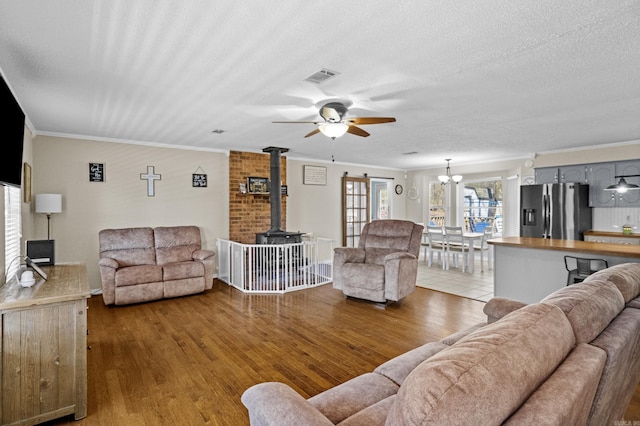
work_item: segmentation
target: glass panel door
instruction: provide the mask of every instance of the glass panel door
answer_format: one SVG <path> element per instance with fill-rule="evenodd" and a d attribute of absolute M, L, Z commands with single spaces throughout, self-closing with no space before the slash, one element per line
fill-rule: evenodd
<path fill-rule="evenodd" d="M 427 224 L 431 226 L 445 226 L 447 209 L 446 192 L 446 186 L 434 181 L 429 183 L 429 210 L 427 218 L 428 219 Z"/>
<path fill-rule="evenodd" d="M 345 176 L 343 180 L 343 246 L 348 247 L 357 247 L 362 229 L 369 220 L 369 178 L 357 178 Z"/>

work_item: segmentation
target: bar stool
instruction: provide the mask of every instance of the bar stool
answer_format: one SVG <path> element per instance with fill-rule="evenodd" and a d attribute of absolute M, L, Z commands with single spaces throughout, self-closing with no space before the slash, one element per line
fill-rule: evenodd
<path fill-rule="evenodd" d="M 568 271 L 567 286 L 584 281 L 588 276 L 598 271 L 608 267 L 607 261 L 603 259 L 598 259 L 582 258 L 571 256 L 564 256 L 565 267 Z"/>

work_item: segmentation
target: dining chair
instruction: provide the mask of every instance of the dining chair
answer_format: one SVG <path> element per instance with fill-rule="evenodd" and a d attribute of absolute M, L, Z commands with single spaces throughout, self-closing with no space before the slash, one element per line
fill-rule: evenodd
<path fill-rule="evenodd" d="M 449 255 L 453 254 L 454 267 L 459 267 L 459 254 L 462 258 L 462 264 L 461 269 L 463 273 L 468 268 L 469 262 L 469 253 L 470 247 L 468 242 L 463 238 L 463 227 L 445 226 L 445 239 L 447 255 L 447 270 L 449 265 Z"/>
<path fill-rule="evenodd" d="M 581 282 L 590 275 L 598 271 L 608 267 L 608 262 L 604 259 L 599 259 L 583 258 L 571 256 L 564 256 L 565 267 L 568 272 L 567 282 L 567 286 L 570 285 Z"/>
<path fill-rule="evenodd" d="M 487 257 L 487 265 L 488 269 L 492 269 L 492 253 L 491 248 L 487 241 L 493 237 L 493 231 L 491 226 L 485 226 L 482 231 L 483 235 L 480 241 L 474 246 L 474 250 L 478 250 L 480 252 L 481 268 L 481 272 L 484 272 L 484 256 L 486 251 Z"/>
<path fill-rule="evenodd" d="M 427 226 L 427 260 L 429 268 L 432 265 L 434 252 L 437 252 L 438 260 L 442 265 L 443 269 L 448 269 L 446 249 L 446 244 L 443 227 L 437 226 Z"/>

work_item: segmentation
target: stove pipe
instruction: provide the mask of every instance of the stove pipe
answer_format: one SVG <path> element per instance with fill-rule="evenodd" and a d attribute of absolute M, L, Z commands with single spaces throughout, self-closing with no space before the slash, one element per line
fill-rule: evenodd
<path fill-rule="evenodd" d="M 282 221 L 281 204 L 282 197 L 281 194 L 281 154 L 288 152 L 289 149 L 276 147 L 268 147 L 263 149 L 263 152 L 267 152 L 270 153 L 270 179 L 271 183 L 270 192 L 270 228 L 269 233 L 274 232 L 284 232 L 281 228 Z"/>

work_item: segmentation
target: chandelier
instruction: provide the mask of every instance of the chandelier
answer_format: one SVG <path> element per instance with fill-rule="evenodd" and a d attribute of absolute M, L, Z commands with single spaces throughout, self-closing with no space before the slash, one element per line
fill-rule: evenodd
<path fill-rule="evenodd" d="M 451 181 L 455 182 L 457 184 L 463 179 L 463 175 L 451 175 L 450 167 L 449 163 L 452 159 L 445 159 L 446 162 L 447 160 L 446 175 L 440 175 L 439 174 L 438 179 L 443 186 Z"/>

